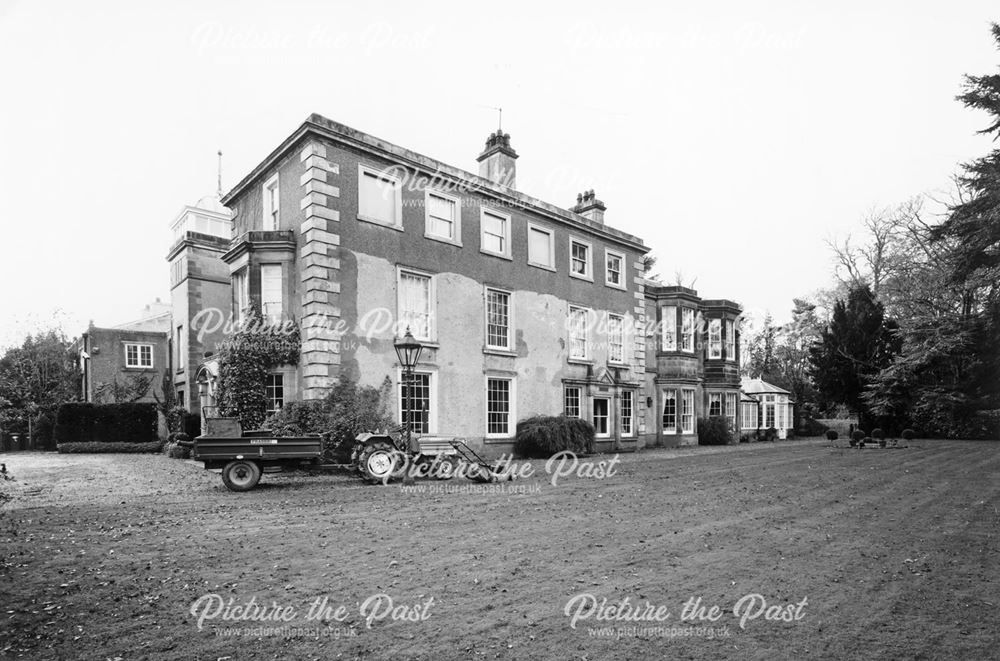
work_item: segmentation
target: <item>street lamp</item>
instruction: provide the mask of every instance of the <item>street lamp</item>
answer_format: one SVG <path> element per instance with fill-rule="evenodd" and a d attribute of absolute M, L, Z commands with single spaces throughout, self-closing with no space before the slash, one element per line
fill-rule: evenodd
<path fill-rule="evenodd" d="M 405 416 L 404 425 L 407 451 L 412 455 L 414 451 L 411 429 L 412 425 L 412 383 L 413 367 L 417 364 L 423 345 L 415 339 L 407 326 L 404 337 L 395 341 L 394 346 L 399 362 L 404 369 L 405 381 Z M 413 479 L 408 469 L 404 475 L 404 483 L 412 483 Z"/>

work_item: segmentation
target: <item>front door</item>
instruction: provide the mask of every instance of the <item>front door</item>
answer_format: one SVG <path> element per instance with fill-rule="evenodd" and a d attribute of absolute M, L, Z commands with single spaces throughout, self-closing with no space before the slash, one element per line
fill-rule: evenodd
<path fill-rule="evenodd" d="M 594 397 L 592 411 L 593 419 L 592 421 L 595 428 L 596 437 L 601 438 L 608 438 L 610 435 L 610 420 L 609 416 L 610 408 L 610 399 L 606 397 Z"/>

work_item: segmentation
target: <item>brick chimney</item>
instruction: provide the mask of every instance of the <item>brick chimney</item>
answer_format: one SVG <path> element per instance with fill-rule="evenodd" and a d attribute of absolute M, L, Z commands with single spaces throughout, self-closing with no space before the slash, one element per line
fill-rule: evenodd
<path fill-rule="evenodd" d="M 515 160 L 519 157 L 510 145 L 510 135 L 499 130 L 489 135 L 484 151 L 476 158 L 480 165 L 480 176 L 494 183 L 506 186 L 515 189 L 516 173 Z"/>
<path fill-rule="evenodd" d="M 600 200 L 596 198 L 594 190 L 592 189 L 577 195 L 577 204 L 573 207 L 570 210 L 600 224 L 604 224 L 604 214 L 606 210 L 605 204 Z"/>

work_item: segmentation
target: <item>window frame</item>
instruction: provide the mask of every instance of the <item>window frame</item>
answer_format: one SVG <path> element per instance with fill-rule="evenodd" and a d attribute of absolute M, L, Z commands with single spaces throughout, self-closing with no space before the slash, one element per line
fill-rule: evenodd
<path fill-rule="evenodd" d="M 662 352 L 674 352 L 678 351 L 678 305 L 664 305 L 660 307 L 661 313 L 661 320 L 660 347 Z M 666 340 L 668 336 L 673 340 L 668 347 Z M 667 311 L 670 311 L 670 321 L 666 319 L 667 315 Z"/>
<path fill-rule="evenodd" d="M 485 341 L 484 346 L 489 351 L 494 351 L 509 352 L 513 351 L 514 320 L 513 313 L 513 294 L 511 291 L 487 285 L 484 285 L 484 321 Z M 506 345 L 502 346 L 490 344 L 490 335 L 489 331 L 490 321 L 489 298 L 491 292 L 505 295 L 507 300 L 507 313 Z"/>
<path fill-rule="evenodd" d="M 687 353 L 694 353 L 696 348 L 695 338 L 696 322 L 695 313 L 694 309 L 686 306 L 679 306 L 681 311 L 680 351 Z M 691 320 L 689 333 L 685 334 L 686 316 Z"/>
<path fill-rule="evenodd" d="M 626 389 L 621 391 L 620 409 L 621 413 L 620 417 L 621 423 L 621 433 L 622 437 L 631 437 L 635 436 L 635 390 Z M 628 415 L 626 415 L 626 399 L 628 402 Z"/>
<path fill-rule="evenodd" d="M 284 270 L 281 263 L 261 263 L 260 268 L 260 310 L 262 318 L 267 321 L 274 323 L 280 323 L 284 315 Z M 277 301 L 265 301 L 265 267 L 268 273 L 273 273 L 276 269 L 277 275 L 278 287 L 277 292 L 279 297 Z M 267 305 L 277 303 L 279 310 L 278 314 L 274 316 L 269 315 L 267 309 Z"/>
<path fill-rule="evenodd" d="M 155 356 L 154 345 L 150 343 L 124 342 L 125 369 L 155 369 Z M 131 364 L 129 358 L 129 347 L 136 347 L 136 357 L 137 363 Z M 143 349 L 147 349 L 149 356 L 149 364 L 144 366 L 142 359 Z"/>
<path fill-rule="evenodd" d="M 568 309 L 569 313 L 568 336 L 568 361 L 587 362 L 591 361 L 590 334 L 589 330 L 591 310 L 587 307 L 570 304 Z M 573 356 L 574 338 L 573 336 L 575 327 L 573 322 L 574 316 L 574 312 L 584 312 L 583 337 L 584 356 Z"/>
<path fill-rule="evenodd" d="M 626 261 L 625 254 L 605 248 L 605 285 L 612 288 L 623 290 L 627 290 L 627 285 L 625 281 L 626 273 Z M 609 261 L 612 256 L 619 260 L 619 271 L 618 271 L 620 282 L 616 284 L 609 279 L 610 269 Z"/>
<path fill-rule="evenodd" d="M 660 423 L 661 433 L 665 435 L 677 435 L 679 431 L 679 425 L 678 388 L 665 388 L 661 390 L 664 405 L 660 407 Z M 666 410 L 666 405 L 668 401 L 673 401 L 673 410 L 672 412 L 673 422 L 672 426 L 668 428 L 664 423 L 664 419 L 667 415 Z"/>
<path fill-rule="evenodd" d="M 527 264 L 534 267 L 554 272 L 557 272 L 555 257 L 555 230 L 546 227 L 529 221 L 527 224 Z M 549 264 L 532 261 L 531 256 L 531 234 L 533 230 L 548 235 L 549 241 Z"/>
<path fill-rule="evenodd" d="M 461 198 L 427 186 L 425 190 L 424 206 L 425 210 L 425 238 L 457 246 L 462 248 L 461 229 L 462 203 Z M 454 205 L 455 215 L 452 221 L 453 237 L 447 237 L 432 232 L 431 197 L 436 197 L 450 202 Z"/>
<path fill-rule="evenodd" d="M 438 429 L 438 374 L 436 369 L 422 368 L 413 368 L 413 375 L 428 376 L 428 397 L 429 409 L 427 419 L 428 430 L 426 434 L 436 434 Z M 401 426 L 403 423 L 403 409 L 404 399 L 402 387 L 405 371 L 401 366 L 397 366 L 395 387 L 396 395 L 396 420 Z M 413 432 L 422 434 L 423 432 Z"/>
<path fill-rule="evenodd" d="M 265 413 L 272 414 L 280 410 L 284 407 L 285 399 L 285 394 L 284 373 L 280 372 L 270 372 L 266 375 L 265 384 L 265 390 L 267 401 L 267 409 Z M 278 388 L 280 388 L 281 393 L 280 402 L 280 406 L 272 408 L 272 391 Z M 272 385 L 271 379 L 279 379 L 281 383 L 277 385 Z"/>
<path fill-rule="evenodd" d="M 397 266 L 396 273 L 396 307 L 397 335 L 401 337 L 409 327 L 415 339 L 425 342 L 436 343 L 437 339 L 436 311 L 437 307 L 436 288 L 436 278 L 434 274 L 403 266 Z M 417 335 L 409 324 L 403 325 L 405 317 L 403 313 L 401 291 L 402 278 L 403 274 L 429 279 L 428 292 L 428 311 L 427 336 Z"/>
<path fill-rule="evenodd" d="M 708 323 L 708 358 L 711 360 L 724 360 L 723 349 L 723 342 L 722 319 L 716 318 L 711 318 Z M 717 331 L 717 337 L 713 338 L 713 326 L 715 326 Z M 718 355 L 713 355 L 716 350 Z"/>
<path fill-rule="evenodd" d="M 563 409 L 563 413 L 566 417 L 580 419 L 582 418 L 582 388 L 579 386 L 564 386 Z M 572 416 L 569 412 L 570 392 L 575 390 L 575 400 L 576 414 Z"/>
<path fill-rule="evenodd" d="M 680 425 L 682 434 L 694 434 L 696 430 L 696 423 L 695 390 L 688 388 L 680 388 L 681 396 Z M 685 409 L 690 402 L 690 413 L 686 413 Z M 685 425 L 689 422 L 690 426 Z"/>
<path fill-rule="evenodd" d="M 624 315 L 609 312 L 607 313 L 606 330 L 606 335 L 608 343 L 608 362 L 618 365 L 623 365 L 627 364 L 626 357 L 626 344 L 625 319 Z M 617 360 L 614 356 L 613 349 L 615 345 L 613 341 L 612 328 L 612 319 L 617 319 L 620 323 L 618 340 L 621 351 L 621 355 Z"/>
<path fill-rule="evenodd" d="M 735 321 L 730 319 L 725 319 L 725 360 L 731 362 L 736 362 Z"/>
<path fill-rule="evenodd" d="M 279 173 L 277 172 L 262 183 L 262 231 L 277 231 L 280 227 L 280 184 Z M 273 201 L 270 193 L 272 188 L 274 191 Z M 275 204 L 274 208 L 269 208 L 272 202 Z"/>
<path fill-rule="evenodd" d="M 401 231 L 403 230 L 402 206 L 402 181 L 400 177 L 387 173 L 385 169 L 381 170 L 358 162 L 357 218 L 358 220 Z M 394 203 L 397 222 L 395 223 L 363 214 L 361 206 L 362 192 L 362 184 L 366 176 L 371 176 L 394 184 Z"/>
<path fill-rule="evenodd" d="M 724 417 L 724 400 L 723 393 L 716 391 L 708 392 L 708 409 L 706 413 L 707 417 Z M 712 412 L 713 398 L 718 402 L 718 413 L 714 414 Z"/>
<path fill-rule="evenodd" d="M 734 430 L 738 430 L 739 426 L 738 419 L 740 406 L 738 393 L 734 392 L 725 392 L 724 415 Z"/>
<path fill-rule="evenodd" d="M 512 225 L 511 214 L 498 211 L 494 208 L 487 205 L 480 205 L 480 252 L 489 255 L 509 260 L 512 259 L 511 247 Z M 496 252 L 486 247 L 485 237 L 486 235 L 486 228 L 485 217 L 489 215 L 504 221 L 504 237 L 503 235 L 504 249 L 502 252 Z"/>
<path fill-rule="evenodd" d="M 573 236 L 568 237 L 569 253 L 569 262 L 568 267 L 570 277 L 587 281 L 593 282 L 593 270 L 594 254 L 592 242 L 587 241 Z M 585 273 L 581 274 L 574 271 L 573 266 L 574 257 L 573 254 L 573 244 L 578 244 L 584 246 L 587 250 L 587 258 L 585 264 Z"/>
<path fill-rule="evenodd" d="M 249 283 L 249 266 L 245 266 L 232 274 L 232 281 L 234 311 L 237 322 L 242 322 L 250 306 Z"/>
<path fill-rule="evenodd" d="M 595 438 L 602 439 L 611 438 L 613 434 L 612 423 L 613 418 L 612 397 L 609 395 L 592 395 L 590 399 L 591 424 L 595 427 Z M 599 399 L 606 402 L 605 432 L 602 434 L 597 431 L 598 427 L 596 421 L 597 408 L 596 403 Z"/>
<path fill-rule="evenodd" d="M 508 439 L 514 436 L 516 427 L 515 423 L 516 417 L 516 378 L 511 375 L 486 374 L 484 379 L 485 389 L 484 407 L 485 411 L 485 439 Z M 504 381 L 508 383 L 508 388 L 506 432 L 490 432 L 490 381 Z"/>

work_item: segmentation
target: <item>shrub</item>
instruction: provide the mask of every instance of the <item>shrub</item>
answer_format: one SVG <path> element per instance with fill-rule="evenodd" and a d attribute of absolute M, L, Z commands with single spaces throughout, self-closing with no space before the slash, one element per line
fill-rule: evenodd
<path fill-rule="evenodd" d="M 174 406 L 165 414 L 168 432 L 175 433 L 183 431 L 184 418 L 188 413 L 186 408 L 179 406 Z"/>
<path fill-rule="evenodd" d="M 773 442 L 777 439 L 778 433 L 777 429 L 774 427 L 769 427 L 764 433 L 764 440 L 769 442 Z"/>
<path fill-rule="evenodd" d="M 852 447 L 852 448 L 857 446 L 859 442 L 857 439 L 852 436 L 849 440 L 850 447 Z"/>
<path fill-rule="evenodd" d="M 201 435 L 201 416 L 197 414 L 192 414 L 190 413 L 185 416 L 183 427 L 181 431 L 188 435 L 189 437 L 193 438 Z"/>
<path fill-rule="evenodd" d="M 53 435 L 57 444 L 98 442 L 99 443 L 125 443 L 130 444 L 155 442 L 157 434 L 157 416 L 156 405 L 152 403 L 122 403 L 112 404 L 68 403 L 60 406 L 57 413 Z"/>
<path fill-rule="evenodd" d="M 164 445 L 159 441 L 150 441 L 152 442 L 134 443 L 108 442 L 71 442 L 57 444 L 58 453 L 159 453 Z"/>
<path fill-rule="evenodd" d="M 853 431 L 852 437 L 856 442 L 860 442 L 867 436 L 864 432 L 860 430 Z"/>
<path fill-rule="evenodd" d="M 563 416 L 535 416 L 518 422 L 514 450 L 519 456 L 545 458 L 562 451 L 571 451 L 578 454 L 592 453 L 594 449 L 595 429 L 590 423 L 582 419 Z"/>
<path fill-rule="evenodd" d="M 42 411 L 33 422 L 32 430 L 32 440 L 35 448 L 50 450 L 55 448 L 55 442 L 53 436 L 55 423 L 52 415 Z"/>
<path fill-rule="evenodd" d="M 699 419 L 697 428 L 699 445 L 728 445 L 732 440 L 732 435 L 729 427 L 728 422 L 725 418 L 717 416 Z"/>
<path fill-rule="evenodd" d="M 878 440 L 882 439 L 886 436 L 881 428 L 876 428 L 872 430 L 871 435 L 872 438 Z"/>
<path fill-rule="evenodd" d="M 901 436 L 903 439 L 908 441 L 913 439 L 915 437 L 915 433 L 913 429 L 906 428 L 901 432 Z"/>
<path fill-rule="evenodd" d="M 191 452 L 190 448 L 179 445 L 176 443 L 167 443 L 163 449 L 164 454 L 171 458 L 180 459 L 186 459 L 190 458 Z"/>
<path fill-rule="evenodd" d="M 386 411 L 392 392 L 392 383 L 386 378 L 381 388 L 359 386 L 345 375 L 324 399 L 290 403 L 270 416 L 265 424 L 277 436 L 295 436 L 307 434 L 320 434 L 323 438 L 324 450 L 340 463 L 349 463 L 357 435 L 363 432 L 387 429 L 396 425 Z"/>
<path fill-rule="evenodd" d="M 838 434 L 836 430 L 831 429 L 826 431 L 826 438 L 831 441 L 835 441 L 838 440 Z"/>

